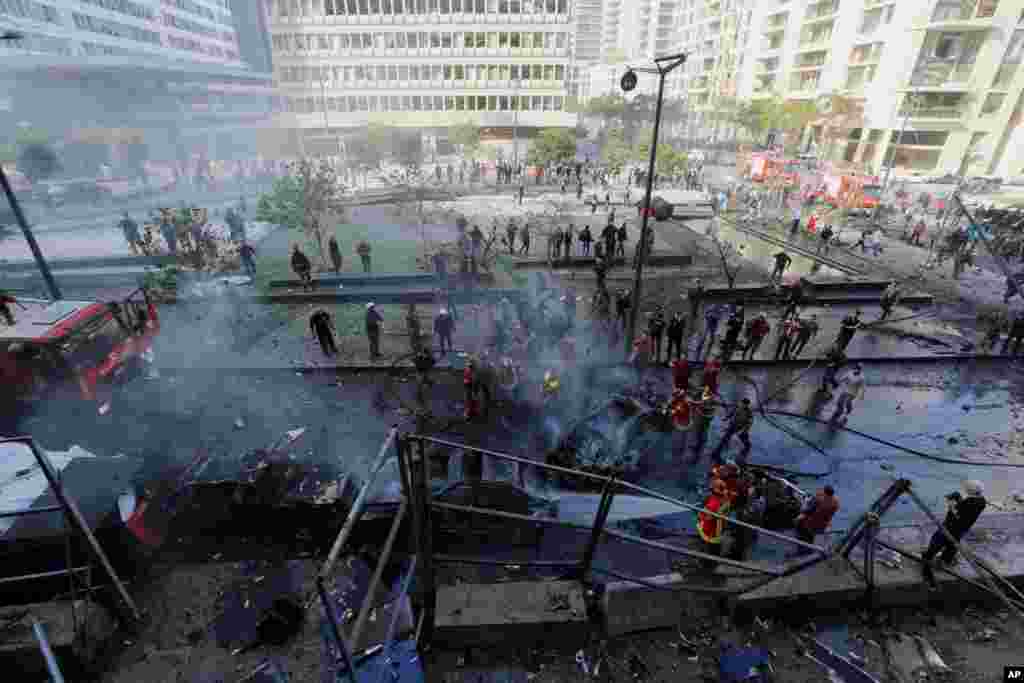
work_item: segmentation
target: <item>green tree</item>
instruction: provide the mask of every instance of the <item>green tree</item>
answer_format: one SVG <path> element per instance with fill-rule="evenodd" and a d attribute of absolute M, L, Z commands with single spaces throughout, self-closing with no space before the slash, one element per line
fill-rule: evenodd
<path fill-rule="evenodd" d="M 304 159 L 292 166 L 290 175 L 276 181 L 271 192 L 260 196 L 256 214 L 259 220 L 303 231 L 309 240 L 316 244 L 323 264 L 327 264 L 325 229 L 330 216 L 344 214 L 344 195 L 346 188 L 340 182 L 334 170 L 325 163 L 318 164 L 308 159 Z"/>
<path fill-rule="evenodd" d="M 588 115 L 600 117 L 606 120 L 621 120 L 624 115 L 626 104 L 626 100 L 621 94 L 613 93 L 592 98 L 587 102 L 586 111 Z"/>
<path fill-rule="evenodd" d="M 568 128 L 544 128 L 532 141 L 528 155 L 528 163 L 537 166 L 542 166 L 551 163 L 563 163 L 572 161 L 576 154 L 576 141 L 575 130 Z"/>
<path fill-rule="evenodd" d="M 684 173 L 687 166 L 687 156 L 685 152 L 678 151 L 668 143 L 659 143 L 655 163 L 655 171 L 658 176 L 666 177 Z M 642 162 L 645 170 L 649 162 L 650 142 L 638 145 L 636 157 L 638 162 Z"/>
<path fill-rule="evenodd" d="M 472 160 L 476 159 L 480 149 L 481 143 L 481 131 L 480 127 L 470 120 L 449 126 L 448 133 L 449 141 L 458 148 L 462 157 L 468 160 Z"/>
<path fill-rule="evenodd" d="M 49 144 L 32 143 L 22 146 L 18 154 L 17 163 L 18 169 L 33 183 L 43 180 L 52 176 L 60 170 L 60 164 L 56 153 Z"/>
<path fill-rule="evenodd" d="M 613 174 L 617 174 L 621 172 L 632 156 L 633 150 L 625 143 L 624 134 L 621 129 L 614 129 L 609 132 L 601 149 L 601 159 L 603 163 L 607 165 Z"/>

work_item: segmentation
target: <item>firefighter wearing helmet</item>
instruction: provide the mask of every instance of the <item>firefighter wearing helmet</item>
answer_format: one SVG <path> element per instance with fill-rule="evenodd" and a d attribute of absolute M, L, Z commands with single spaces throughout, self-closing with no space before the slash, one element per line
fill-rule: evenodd
<path fill-rule="evenodd" d="M 560 378 L 556 372 L 552 370 L 547 370 L 543 378 L 542 389 L 545 402 L 557 399 L 561 386 Z"/>
<path fill-rule="evenodd" d="M 703 543 L 703 553 L 714 556 L 720 556 L 725 522 L 724 518 L 712 515 L 726 516 L 730 509 L 730 502 L 726 485 L 722 480 L 715 478 L 711 484 L 711 492 L 704 502 L 703 509 L 697 514 L 697 531 Z M 711 559 L 703 561 L 704 567 L 708 569 L 714 569 L 716 563 Z"/>
<path fill-rule="evenodd" d="M 673 427 L 679 431 L 685 431 L 690 427 L 691 421 L 691 403 L 684 389 L 676 389 L 673 394 L 670 406 L 670 411 Z"/>

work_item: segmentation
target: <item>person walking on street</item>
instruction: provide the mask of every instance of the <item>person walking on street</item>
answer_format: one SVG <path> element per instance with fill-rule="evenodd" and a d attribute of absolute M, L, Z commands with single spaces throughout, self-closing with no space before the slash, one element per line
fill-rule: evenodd
<path fill-rule="evenodd" d="M 383 322 L 382 316 L 376 309 L 375 304 L 372 302 L 367 304 L 366 308 L 367 310 L 365 318 L 367 336 L 369 341 L 371 360 L 375 360 L 381 357 L 379 346 L 381 326 Z"/>
<path fill-rule="evenodd" d="M 879 320 L 886 320 L 891 313 L 894 306 L 899 302 L 900 296 L 900 291 L 895 281 L 891 281 L 884 291 L 880 299 L 881 313 Z"/>
<path fill-rule="evenodd" d="M 356 251 L 361 260 L 364 273 L 371 273 L 371 246 L 367 241 L 361 240 L 357 245 Z"/>
<path fill-rule="evenodd" d="M 838 387 L 837 377 L 839 372 L 847 360 L 844 352 L 836 346 L 832 346 L 825 354 L 826 365 L 819 391 L 828 397 L 831 397 L 831 390 Z"/>
<path fill-rule="evenodd" d="M 550 260 L 557 260 L 561 247 L 561 229 L 557 227 L 547 236 L 548 258 Z"/>
<path fill-rule="evenodd" d="M 799 540 L 809 544 L 813 544 L 817 535 L 825 532 L 831 524 L 832 519 L 841 506 L 832 485 L 826 485 L 807 504 L 796 519 L 796 535 Z M 809 548 L 799 547 L 796 552 L 797 557 L 812 553 Z"/>
<path fill-rule="evenodd" d="M 696 322 L 699 318 L 702 301 L 705 293 L 705 288 L 700 277 L 694 280 L 694 285 L 687 293 L 687 298 L 690 304 L 690 319 Z"/>
<path fill-rule="evenodd" d="M 471 247 L 471 271 L 474 275 L 478 274 L 480 261 L 482 254 L 483 241 L 484 236 L 478 225 L 474 225 L 473 229 L 470 233 Z"/>
<path fill-rule="evenodd" d="M 139 255 L 141 250 L 141 238 L 138 224 L 129 216 L 128 212 L 124 212 L 122 219 L 118 225 L 122 230 L 126 241 L 133 255 Z"/>
<path fill-rule="evenodd" d="M 840 392 L 835 411 L 832 417 L 832 422 L 845 424 L 847 417 L 852 413 L 854 400 L 863 398 L 866 387 L 866 381 L 861 368 L 858 364 L 852 372 L 839 379 L 838 383 Z"/>
<path fill-rule="evenodd" d="M 323 353 L 328 356 L 337 355 L 337 349 L 334 338 L 333 331 L 333 323 L 329 314 L 325 311 L 321 309 L 315 312 L 310 318 L 310 328 L 314 337 L 318 339 Z"/>
<path fill-rule="evenodd" d="M 176 227 L 171 219 L 169 211 L 163 211 L 160 228 L 161 234 L 167 245 L 170 255 L 177 256 L 177 234 Z"/>
<path fill-rule="evenodd" d="M 697 529 L 703 545 L 702 550 L 705 554 L 716 557 L 721 555 L 722 538 L 725 527 L 725 518 L 731 510 L 725 483 L 716 478 L 711 484 L 711 494 L 705 499 L 702 509 L 697 514 Z M 713 571 L 717 563 L 712 559 L 704 559 L 701 564 L 706 571 Z"/>
<path fill-rule="evenodd" d="M 662 309 L 660 308 L 650 315 L 648 326 L 648 332 L 653 344 L 653 361 L 656 365 L 661 363 L 661 359 L 662 343 L 665 331 L 666 323 Z"/>
<path fill-rule="evenodd" d="M 1007 355 L 1011 350 L 1013 356 L 1018 356 L 1021 344 L 1024 339 L 1024 314 L 1017 314 L 1010 325 L 1008 335 L 1004 340 L 1001 349 L 1001 355 Z"/>
<path fill-rule="evenodd" d="M 520 182 L 518 193 L 518 200 L 520 205 L 522 205 L 524 201 L 525 191 L 525 179 Z"/>
<path fill-rule="evenodd" d="M 625 220 L 619 228 L 616 235 L 618 244 L 617 247 L 616 256 L 625 257 L 625 246 L 628 236 Z"/>
<path fill-rule="evenodd" d="M 673 359 L 678 360 L 682 357 L 682 345 L 685 329 L 685 321 L 681 313 L 676 312 L 668 323 L 667 328 L 667 347 L 666 362 L 671 362 Z"/>
<path fill-rule="evenodd" d="M 802 217 L 800 207 L 798 205 L 792 209 L 792 221 L 790 231 L 790 236 L 794 237 L 798 234 Z"/>
<path fill-rule="evenodd" d="M 914 225 L 911 236 L 910 244 L 916 246 L 921 246 L 926 230 L 926 223 L 923 217 Z"/>
<path fill-rule="evenodd" d="M 774 358 L 776 360 L 789 360 L 791 349 L 799 333 L 800 328 L 800 324 L 799 320 L 795 315 L 783 321 L 779 328 L 779 335 L 777 347 Z"/>
<path fill-rule="evenodd" d="M 767 320 L 766 314 L 763 312 L 747 323 L 746 336 L 746 347 L 743 352 L 742 358 L 753 360 L 757 352 L 770 331 L 771 327 Z"/>
<path fill-rule="evenodd" d="M 810 340 L 817 336 L 819 330 L 818 315 L 813 313 L 808 319 L 800 319 L 800 324 L 795 341 L 789 352 L 789 358 L 797 358 L 804 349 Z"/>
<path fill-rule="evenodd" d="M 619 294 L 616 300 L 616 313 L 622 329 L 625 333 L 629 318 L 629 313 L 631 306 L 631 292 L 628 290 L 620 290 Z"/>
<path fill-rule="evenodd" d="M 446 308 L 441 308 L 438 315 L 434 318 L 434 333 L 439 337 L 440 351 L 442 356 L 453 351 L 452 336 L 454 329 L 454 320 Z"/>
<path fill-rule="evenodd" d="M 256 251 L 253 246 L 244 240 L 239 248 L 239 252 L 240 260 L 246 272 L 251 279 L 255 279 L 256 275 L 255 255 Z"/>
<path fill-rule="evenodd" d="M 531 237 L 529 224 L 525 222 L 520 232 L 520 242 L 521 244 L 520 255 L 528 255 L 530 250 L 530 245 Z"/>
<path fill-rule="evenodd" d="M 713 462 L 721 462 L 721 454 L 728 446 L 734 436 L 738 437 L 744 447 L 737 458 L 737 463 L 744 465 L 752 448 L 749 434 L 754 418 L 753 409 L 749 398 L 743 398 L 734 411 L 731 419 L 721 440 L 712 453 L 711 458 Z"/>
<path fill-rule="evenodd" d="M 614 257 L 616 253 L 616 227 L 610 223 L 606 225 L 602 231 L 601 236 L 604 241 L 605 249 L 605 253 L 608 258 Z"/>
<path fill-rule="evenodd" d="M 416 307 L 416 303 L 409 303 L 406 316 L 406 324 L 409 337 L 411 352 L 415 355 L 419 353 L 423 347 L 422 340 L 422 327 Z"/>
<path fill-rule="evenodd" d="M 579 235 L 578 240 L 580 242 L 582 250 L 582 254 L 585 258 L 590 256 L 590 246 L 593 239 L 589 225 L 586 225 Z"/>
<path fill-rule="evenodd" d="M 343 258 L 339 244 L 335 236 L 331 235 L 328 242 L 328 252 L 332 265 L 333 270 L 335 274 L 339 274 L 343 264 Z"/>
<path fill-rule="evenodd" d="M 314 288 L 311 275 L 311 263 L 307 256 L 301 251 L 297 243 L 293 245 L 293 252 L 291 258 L 291 265 L 293 270 L 302 282 L 304 290 L 312 291 Z"/>
<path fill-rule="evenodd" d="M 705 311 L 704 318 L 704 333 L 701 341 L 700 352 L 706 352 L 709 356 L 716 340 L 717 330 L 722 313 L 720 307 L 716 305 L 712 305 Z"/>
<path fill-rule="evenodd" d="M 922 555 L 923 564 L 922 571 L 930 585 L 935 583 L 932 565 L 937 555 L 943 564 L 952 565 L 956 562 L 957 547 L 947 536 L 947 532 L 958 544 L 974 525 L 987 506 L 987 502 L 983 494 L 983 485 L 975 480 L 966 480 L 962 485 L 965 496 L 956 491 L 946 496 L 947 513 L 943 523 L 943 529 L 937 529 L 932 536 L 928 546 Z"/>
<path fill-rule="evenodd" d="M 743 329 L 743 320 L 739 312 L 734 312 L 727 321 L 726 333 L 723 338 L 721 346 L 721 355 L 726 362 L 730 361 L 739 343 L 740 335 Z"/>
<path fill-rule="evenodd" d="M 854 314 L 846 317 L 842 320 L 841 327 L 837 336 L 836 345 L 839 349 L 845 352 L 850 342 L 858 329 L 862 326 L 860 309 L 857 309 Z"/>
<path fill-rule="evenodd" d="M 515 245 L 517 230 L 515 224 L 510 220 L 506 228 L 506 237 L 509 254 L 512 255 L 515 253 Z"/>
<path fill-rule="evenodd" d="M 571 223 L 563 234 L 563 256 L 564 260 L 569 261 L 572 253 L 572 245 L 574 238 L 574 227 Z"/>
<path fill-rule="evenodd" d="M 785 271 L 792 262 L 792 258 L 784 251 L 780 251 L 773 256 L 775 264 L 770 280 L 772 282 L 780 281 L 782 278 Z"/>

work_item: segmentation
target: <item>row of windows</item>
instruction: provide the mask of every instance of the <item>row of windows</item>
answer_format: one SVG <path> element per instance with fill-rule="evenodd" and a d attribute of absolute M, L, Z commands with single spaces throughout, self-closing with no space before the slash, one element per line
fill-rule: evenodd
<path fill-rule="evenodd" d="M 334 112 L 441 111 L 563 111 L 565 103 L 563 96 L 531 96 L 459 95 L 451 96 L 429 95 L 350 95 L 326 98 L 327 110 Z M 284 98 L 281 104 L 284 111 L 301 114 L 320 113 L 324 108 L 324 97 L 306 97 L 302 98 Z"/>
<path fill-rule="evenodd" d="M 510 15 L 529 14 L 568 14 L 569 0 L 323 0 L 313 6 L 306 0 L 277 0 L 278 13 L 280 17 L 295 16 L 309 16 L 322 10 L 324 15 L 394 15 L 455 14 L 465 13 Z"/>
<path fill-rule="evenodd" d="M 461 32 L 432 31 L 428 32 L 396 32 L 309 34 L 298 33 L 273 35 L 272 41 L 275 49 L 281 51 L 323 51 L 387 49 L 465 48 L 472 49 L 565 49 L 568 44 L 568 34 L 564 32 Z"/>
<path fill-rule="evenodd" d="M 87 41 L 82 43 L 83 52 L 88 56 L 123 56 L 144 57 L 151 56 L 142 52 L 125 48 L 90 42 Z"/>
<path fill-rule="evenodd" d="M 182 38 L 174 36 L 167 36 L 168 45 L 176 49 L 185 50 L 223 59 L 238 60 L 239 56 L 237 51 L 230 49 L 224 49 L 215 44 L 203 43 L 190 38 Z"/>
<path fill-rule="evenodd" d="M 369 81 L 384 82 L 489 80 L 493 81 L 526 80 L 563 81 L 567 75 L 564 65 L 539 64 L 527 65 L 484 65 L 438 64 L 428 65 L 327 66 L 283 67 L 280 71 L 279 82 L 284 83 L 318 83 L 322 82 L 353 83 Z"/>
<path fill-rule="evenodd" d="M 151 8 L 137 2 L 130 0 L 81 0 L 81 2 L 99 7 L 107 10 L 124 14 L 147 20 L 154 20 L 155 13 Z"/>
<path fill-rule="evenodd" d="M 74 25 L 79 29 L 120 38 L 124 38 L 152 44 L 160 44 L 160 37 L 157 32 L 141 29 L 136 27 L 75 12 L 73 16 Z"/>
<path fill-rule="evenodd" d="M 216 29 L 194 21 L 165 12 L 163 15 L 164 24 L 175 28 L 179 30 L 185 31 L 229 42 L 235 42 L 235 37 L 233 31 L 220 31 Z"/>
<path fill-rule="evenodd" d="M 30 0 L 0 0 L 0 14 L 4 14 L 18 17 L 31 19 L 39 22 L 60 24 L 59 15 L 55 7 Z"/>
<path fill-rule="evenodd" d="M 204 18 L 210 21 L 222 24 L 233 28 L 234 24 L 230 13 L 216 12 L 191 0 L 162 0 L 165 5 L 179 9 Z"/>

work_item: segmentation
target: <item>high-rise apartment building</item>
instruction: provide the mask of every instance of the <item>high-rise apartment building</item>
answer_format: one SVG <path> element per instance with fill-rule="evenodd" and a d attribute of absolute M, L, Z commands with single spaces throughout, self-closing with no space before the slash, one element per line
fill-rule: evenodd
<path fill-rule="evenodd" d="M 928 172 L 1021 174 L 1024 161 L 1020 137 L 1021 98 L 1024 78 L 1020 65 L 1024 45 L 1024 0 L 928 0 L 920 3 L 891 0 L 764 0 L 753 7 L 752 27 L 737 90 L 741 98 L 780 96 L 787 99 L 803 99 L 824 104 L 832 94 L 862 101 L 864 112 L 860 125 L 849 129 L 848 139 L 829 145 L 837 159 L 876 169 L 893 160 L 897 170 Z M 811 125 L 808 137 L 820 140 L 822 125 Z"/>
<path fill-rule="evenodd" d="M 330 141 L 347 130 L 374 122 L 420 130 L 428 143 L 446 137 L 448 126 L 469 120 L 489 129 L 490 136 L 502 139 L 528 135 L 530 128 L 576 125 L 576 115 L 567 110 L 568 85 L 571 78 L 571 48 L 574 28 L 569 0 L 270 0 L 270 24 L 276 83 L 282 98 L 281 125 L 300 132 L 304 139 Z"/>

